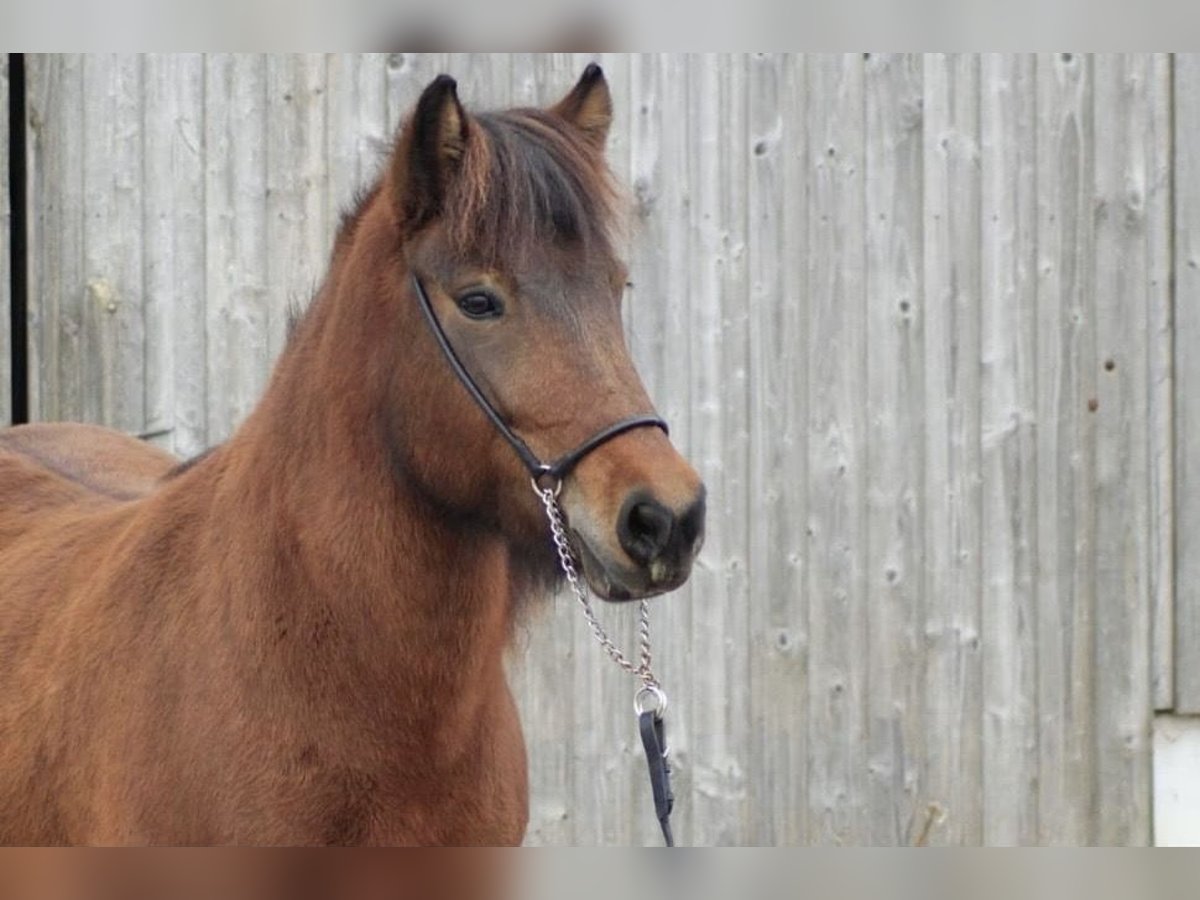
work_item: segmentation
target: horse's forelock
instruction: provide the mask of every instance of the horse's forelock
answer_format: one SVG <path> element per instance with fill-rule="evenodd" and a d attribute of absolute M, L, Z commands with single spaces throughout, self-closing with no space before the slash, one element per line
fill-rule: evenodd
<path fill-rule="evenodd" d="M 475 132 L 443 206 L 442 223 L 456 248 L 492 263 L 528 258 L 530 253 L 548 242 L 579 244 L 587 251 L 610 251 L 616 225 L 617 193 L 603 157 L 566 123 L 541 110 L 516 110 L 474 116 Z"/>

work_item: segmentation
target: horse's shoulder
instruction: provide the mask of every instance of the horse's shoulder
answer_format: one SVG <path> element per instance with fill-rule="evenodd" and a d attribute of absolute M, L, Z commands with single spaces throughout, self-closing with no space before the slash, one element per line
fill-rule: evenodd
<path fill-rule="evenodd" d="M 110 429 L 89 425 L 69 423 L 20 425 L 0 431 L 0 455 L 9 454 L 10 462 L 6 474 L 0 474 L 0 491 L 20 489 L 23 485 L 32 490 L 36 485 L 58 496 L 68 495 L 72 492 L 61 485 L 51 487 L 55 480 L 113 500 L 131 500 L 148 494 L 178 462 L 174 457 L 144 442 Z"/>

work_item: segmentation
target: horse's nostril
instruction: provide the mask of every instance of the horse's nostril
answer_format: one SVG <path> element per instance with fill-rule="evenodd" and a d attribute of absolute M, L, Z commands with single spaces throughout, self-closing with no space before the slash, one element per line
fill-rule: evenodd
<path fill-rule="evenodd" d="M 634 562 L 643 565 L 648 564 L 662 555 L 669 545 L 676 522 L 674 514 L 667 507 L 644 495 L 636 495 L 626 500 L 618 527 L 618 535 L 621 546 Z"/>

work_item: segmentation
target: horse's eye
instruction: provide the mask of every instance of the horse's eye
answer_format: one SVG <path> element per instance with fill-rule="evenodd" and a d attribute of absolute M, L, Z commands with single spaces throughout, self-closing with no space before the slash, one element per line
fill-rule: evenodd
<path fill-rule="evenodd" d="M 465 295 L 459 298 L 457 302 L 460 309 L 466 316 L 475 319 L 497 318 L 503 315 L 503 305 L 500 299 L 489 293 L 476 291 Z"/>

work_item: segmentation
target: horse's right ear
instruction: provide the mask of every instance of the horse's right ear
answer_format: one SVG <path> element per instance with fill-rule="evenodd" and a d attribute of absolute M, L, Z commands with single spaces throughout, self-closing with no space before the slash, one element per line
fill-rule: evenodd
<path fill-rule="evenodd" d="M 425 88 L 412 115 L 402 129 L 392 164 L 392 199 L 397 216 L 406 233 L 410 234 L 440 213 L 446 192 L 461 165 L 469 136 L 469 120 L 458 99 L 456 81 L 448 75 L 440 75 Z"/>

